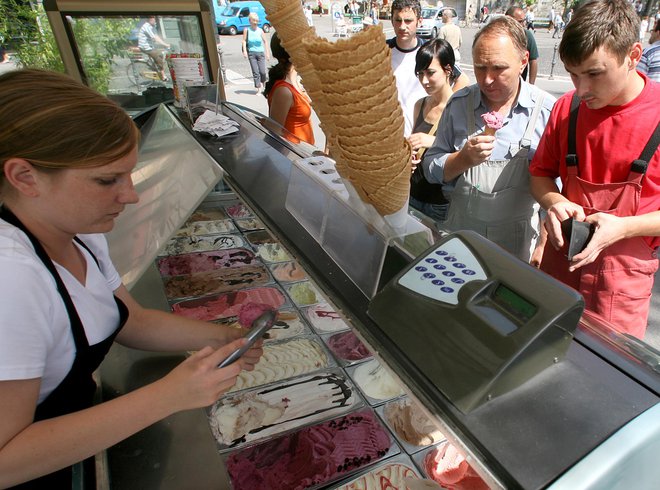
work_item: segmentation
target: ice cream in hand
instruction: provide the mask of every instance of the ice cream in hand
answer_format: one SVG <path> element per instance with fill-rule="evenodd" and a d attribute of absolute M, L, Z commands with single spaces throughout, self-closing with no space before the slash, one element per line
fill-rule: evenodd
<path fill-rule="evenodd" d="M 494 136 L 497 130 L 503 127 L 503 117 L 500 113 L 495 111 L 493 111 L 486 113 L 482 114 L 481 117 L 485 125 L 482 135 L 489 135 Z"/>

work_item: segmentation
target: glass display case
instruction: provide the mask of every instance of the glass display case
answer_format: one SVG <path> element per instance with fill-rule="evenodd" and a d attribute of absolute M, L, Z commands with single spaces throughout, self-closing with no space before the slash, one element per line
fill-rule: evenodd
<path fill-rule="evenodd" d="M 160 108 L 146 127 L 145 156 L 158 163 L 163 157 L 190 165 L 190 159 L 177 156 L 180 145 L 151 144 L 176 130 L 204 151 L 203 162 L 210 156 L 224 169 L 220 188 L 209 181 L 190 198 L 190 210 L 179 213 L 167 229 L 179 226 L 201 201 L 202 206 L 226 209 L 238 203 L 248 209 L 301 267 L 307 281 L 312 281 L 321 297 L 328 301 L 396 383 L 407 398 L 420 403 L 424 414 L 432 417 L 444 436 L 464 453 L 476 473 L 492 488 L 580 488 L 586 485 L 585 466 L 598 463 L 600 483 L 657 475 L 649 464 L 660 430 L 658 357 L 642 343 L 626 345 L 596 318 L 585 314 L 564 358 L 515 389 L 466 414 L 423 378 L 404 350 L 382 334 L 380 325 L 367 314 L 371 299 L 296 218 L 286 208 L 285 203 L 294 161 L 312 157 L 311 148 L 297 145 L 270 131 L 262 116 L 231 104 L 221 103 L 220 112 L 240 123 L 240 132 L 221 138 L 191 132 L 187 113 L 169 106 Z M 109 471 L 113 485 L 123 488 L 153 487 L 178 488 L 184 486 L 230 488 L 224 464 L 251 453 L 253 446 L 220 449 L 209 427 L 208 413 L 193 411 L 170 417 L 108 450 Z M 152 355 L 115 347 L 102 369 L 105 396 L 117 396 L 165 373 L 184 357 Z M 372 382 L 360 387 L 358 368 L 368 364 L 343 360 L 323 349 L 333 361 L 333 376 L 344 376 L 361 401 L 353 413 L 376 413 L 379 423 L 388 424 L 383 414 L 389 398 L 375 399 Z M 133 286 L 133 293 L 148 304 L 167 309 L 174 304 L 166 298 L 162 278 L 151 264 L 162 249 L 143 255 L 145 273 Z M 429 245 L 405 240 L 389 247 L 378 290 Z M 404 461 L 423 476 L 426 455 L 442 446 L 442 441 L 425 447 L 412 447 L 393 433 L 393 452 L 385 461 Z M 291 284 L 275 279 L 268 287 L 279 289 L 288 306 L 306 318 L 305 338 L 313 338 L 324 347 L 332 335 L 317 332 L 292 294 Z M 260 243 L 251 232 L 239 232 L 247 247 Z M 313 430 L 314 424 L 302 422 L 289 431 Z M 117 224 L 127 230 L 134 225 L 128 214 Z M 403 312 L 412 306 L 403 300 L 396 306 Z M 144 221 L 133 226 L 137 229 L 155 226 Z M 264 262 L 274 279 L 273 263 Z M 160 226 L 162 218 L 154 214 L 152 220 Z M 269 444 L 271 437 L 254 443 Z M 167 202 L 167 185 L 161 198 Z M 331 488 L 341 480 L 330 480 Z M 346 474 L 353 479 L 360 472 Z M 442 236 L 433 232 L 433 241 Z M 143 172 L 151 165 L 140 165 Z"/>

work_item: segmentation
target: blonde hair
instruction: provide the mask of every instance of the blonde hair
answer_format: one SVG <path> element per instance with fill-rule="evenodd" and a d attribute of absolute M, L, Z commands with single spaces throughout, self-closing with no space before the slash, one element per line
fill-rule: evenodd
<path fill-rule="evenodd" d="M 9 72 L 0 76 L 0 93 L 3 99 L 0 108 L 0 186 L 4 182 L 4 163 L 11 158 L 20 158 L 28 161 L 39 167 L 54 169 L 103 166 L 126 156 L 139 143 L 139 131 L 125 111 L 112 101 L 69 77 L 63 74 L 41 70 L 27 69 Z"/>
<path fill-rule="evenodd" d="M 250 12 L 249 16 L 248 14 L 248 19 L 254 19 L 258 21 L 260 20 L 259 17 L 259 15 L 255 12 Z"/>

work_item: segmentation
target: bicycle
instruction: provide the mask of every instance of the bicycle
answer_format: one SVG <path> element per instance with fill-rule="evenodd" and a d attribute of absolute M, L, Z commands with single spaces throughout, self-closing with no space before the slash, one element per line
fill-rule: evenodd
<path fill-rule="evenodd" d="M 132 46 L 127 49 L 128 57 L 130 62 L 126 70 L 127 77 L 133 86 L 134 86 L 141 92 L 156 82 L 162 82 L 159 74 L 160 70 L 153 59 L 137 47 Z"/>

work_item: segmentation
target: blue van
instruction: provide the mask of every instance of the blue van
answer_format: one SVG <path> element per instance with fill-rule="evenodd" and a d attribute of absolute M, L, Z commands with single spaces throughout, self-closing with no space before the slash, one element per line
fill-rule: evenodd
<path fill-rule="evenodd" d="M 259 25 L 265 32 L 269 32 L 270 26 L 266 17 L 266 11 L 259 1 L 240 1 L 229 3 L 223 7 L 219 6 L 219 0 L 211 0 L 213 5 L 218 32 L 221 34 L 228 33 L 232 35 L 243 32 L 245 28 L 249 27 L 248 15 L 254 11 L 259 17 L 260 22 Z"/>

